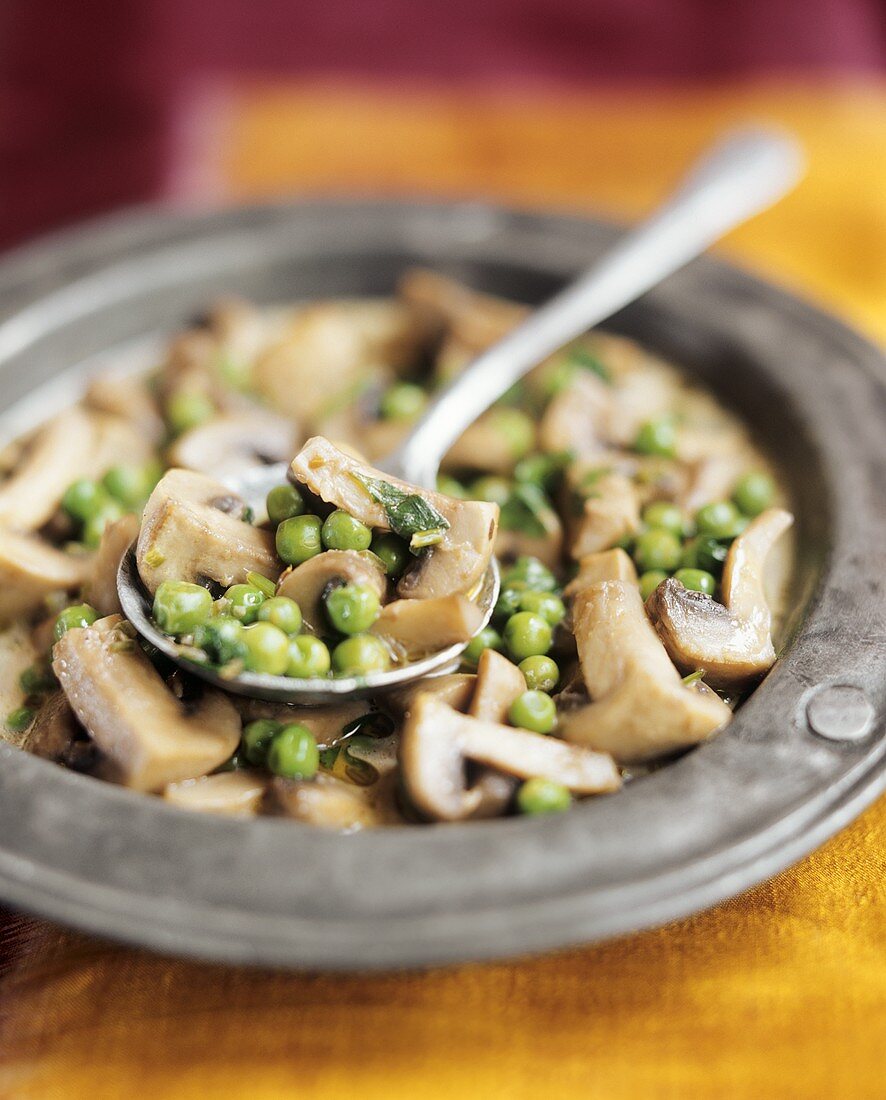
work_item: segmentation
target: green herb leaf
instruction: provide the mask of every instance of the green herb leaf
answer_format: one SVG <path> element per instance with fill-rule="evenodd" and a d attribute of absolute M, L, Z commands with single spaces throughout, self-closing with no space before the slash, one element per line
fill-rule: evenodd
<path fill-rule="evenodd" d="M 413 553 L 440 542 L 449 526 L 448 521 L 424 498 L 416 494 L 411 494 L 390 483 L 380 479 L 368 478 L 353 472 L 352 477 L 367 490 L 372 499 L 383 506 L 393 531 L 402 538 L 410 540 L 410 549 Z"/>
<path fill-rule="evenodd" d="M 612 383 L 611 374 L 607 367 L 591 352 L 585 347 L 577 346 L 570 350 L 568 361 L 572 364 L 595 374 L 606 383 Z"/>
<path fill-rule="evenodd" d="M 534 483 L 525 482 L 514 484 L 509 498 L 501 508 L 500 522 L 503 529 L 520 532 L 535 537 L 543 537 L 551 527 L 552 508 L 544 492 Z"/>

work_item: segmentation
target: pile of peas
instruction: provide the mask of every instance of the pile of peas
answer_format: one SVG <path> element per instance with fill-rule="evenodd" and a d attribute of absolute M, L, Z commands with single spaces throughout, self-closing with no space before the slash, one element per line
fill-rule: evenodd
<path fill-rule="evenodd" d="M 62 498 L 61 505 L 63 510 L 76 526 L 79 539 L 86 547 L 93 549 L 98 546 L 106 525 L 120 518 L 126 513 L 140 513 L 162 473 L 159 463 L 152 462 L 142 466 L 118 465 L 110 468 L 101 480 L 78 479 L 69 486 Z"/>
<path fill-rule="evenodd" d="M 710 596 L 715 595 L 730 544 L 746 527 L 750 520 L 770 506 L 775 494 L 775 484 L 767 474 L 754 472 L 744 476 L 735 487 L 731 499 L 711 503 L 698 510 L 690 522 L 675 504 L 661 501 L 647 505 L 642 514 L 644 529 L 632 540 L 627 540 L 625 548 L 630 550 L 640 575 L 640 592 L 645 601 L 668 576 L 673 576 L 688 589 Z"/>
<path fill-rule="evenodd" d="M 368 586 L 351 583 L 331 588 L 323 598 L 330 637 L 326 640 L 302 632 L 302 613 L 295 600 L 276 595 L 275 581 L 252 573 L 245 582 L 231 586 L 217 602 L 203 586 L 181 581 L 165 581 L 159 586 L 154 598 L 153 617 L 160 629 L 203 652 L 213 664 L 249 671 L 303 679 L 323 678 L 329 675 L 362 676 L 388 669 L 391 657 L 383 641 L 368 632 L 382 610 L 378 594 Z M 275 542 L 280 559 L 294 567 L 327 550 L 371 551 L 383 562 L 388 576 L 395 580 L 405 569 L 410 557 L 406 542 L 390 532 L 373 533 L 370 528 L 343 510 L 335 510 L 324 519 L 309 513 L 302 494 L 291 484 L 282 484 L 271 489 L 266 500 L 269 519 L 276 527 Z"/>

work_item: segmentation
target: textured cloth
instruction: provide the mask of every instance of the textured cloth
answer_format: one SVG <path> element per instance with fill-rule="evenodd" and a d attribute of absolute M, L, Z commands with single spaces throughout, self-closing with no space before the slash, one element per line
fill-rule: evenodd
<path fill-rule="evenodd" d="M 0 1095 L 25 1100 L 100 1100 L 127 1096 L 261 1100 L 291 1095 L 324 1098 L 578 1098 L 871 1098 L 883 1096 L 883 1037 L 886 1027 L 886 803 L 883 799 L 843 833 L 796 867 L 729 903 L 662 929 L 541 959 L 402 975 L 298 975 L 178 962 L 118 947 L 11 914 L 0 917 Z M 812 157 L 809 179 L 794 196 L 733 236 L 728 249 L 754 266 L 794 284 L 886 338 L 886 94 L 870 89 L 723 91 L 711 95 L 532 100 L 272 88 L 204 96 L 192 115 L 177 181 L 182 192 L 238 197 L 291 189 L 487 195 L 523 202 L 636 214 L 655 202 L 687 157 L 727 120 L 750 115 L 784 121 L 802 135 Z"/>

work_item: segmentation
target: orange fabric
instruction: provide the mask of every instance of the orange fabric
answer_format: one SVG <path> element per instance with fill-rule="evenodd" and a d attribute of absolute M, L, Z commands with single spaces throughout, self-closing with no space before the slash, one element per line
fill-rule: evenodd
<path fill-rule="evenodd" d="M 99 1100 L 129 1095 L 182 1098 L 364 1097 L 575 1098 L 871 1098 L 883 1095 L 882 1048 L 886 1012 L 886 799 L 797 867 L 729 903 L 663 929 L 546 958 L 417 974 L 369 976 L 293 975 L 180 962 L 106 944 L 26 917 L 0 921 L 0 1095 L 30 1100 Z M 636 213 L 652 204 L 687 158 L 723 121 L 751 114 L 783 121 L 801 134 L 813 158 L 808 182 L 783 205 L 732 236 L 728 250 L 772 274 L 797 284 L 882 337 L 886 336 L 886 94 L 870 89 L 732 91 L 626 99 L 493 100 L 467 96 L 391 95 L 330 89 L 258 90 L 233 97 L 207 156 L 225 193 L 236 197 L 289 189 L 484 194 L 519 201 Z"/>

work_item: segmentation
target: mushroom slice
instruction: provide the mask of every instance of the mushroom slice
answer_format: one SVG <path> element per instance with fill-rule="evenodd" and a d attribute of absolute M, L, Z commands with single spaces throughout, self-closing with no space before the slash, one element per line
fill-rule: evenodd
<path fill-rule="evenodd" d="M 613 404 L 613 389 L 595 375 L 583 370 L 575 376 L 548 404 L 542 417 L 539 429 L 539 440 L 541 448 L 549 453 L 570 452 L 578 458 L 597 458 L 605 448 L 605 426 Z"/>
<path fill-rule="evenodd" d="M 627 476 L 614 470 L 602 469 L 582 470 L 581 466 L 572 466 L 567 475 L 571 489 L 581 501 L 579 517 L 570 524 L 570 553 L 573 558 L 580 559 L 587 555 L 611 548 L 624 537 L 632 535 L 640 529 L 640 512 L 636 486 Z"/>
<path fill-rule="evenodd" d="M 208 578 L 226 587 L 245 580 L 251 570 L 266 576 L 277 576 L 283 568 L 275 552 L 273 533 L 255 527 L 239 518 L 244 512 L 244 503 L 222 484 L 196 472 L 173 469 L 167 471 L 155 488 L 145 508 L 137 548 L 137 563 L 141 579 L 152 594 L 163 580 L 185 580 L 199 582 Z"/>
<path fill-rule="evenodd" d="M 507 475 L 511 473 L 517 460 L 521 457 L 521 452 L 517 452 L 505 431 L 501 427 L 500 410 L 492 409 L 468 426 L 444 457 L 442 465 L 444 470 L 470 469 L 492 474 Z"/>
<path fill-rule="evenodd" d="M 456 710 L 466 711 L 472 699 L 477 679 L 476 675 L 465 673 L 451 673 L 428 677 L 389 692 L 385 696 L 385 703 L 393 713 L 402 717 L 410 710 L 418 696 L 422 694 L 430 694 L 439 698 Z"/>
<path fill-rule="evenodd" d="M 401 299 L 431 316 L 436 322 L 437 328 L 446 328 L 457 341 L 475 353 L 484 349 L 502 337 L 526 316 L 527 307 L 478 291 L 429 269 L 413 268 L 405 272 L 398 283 L 398 294 Z"/>
<path fill-rule="evenodd" d="M 370 628 L 370 632 L 382 638 L 398 657 L 410 661 L 460 643 L 467 643 L 482 626 L 483 612 L 477 605 L 460 594 L 421 600 L 413 599 L 396 600 L 386 605 Z"/>
<path fill-rule="evenodd" d="M 731 720 L 731 710 L 717 695 L 699 693 L 684 685 L 647 617 L 636 583 L 609 579 L 579 591 L 573 606 L 574 629 L 584 681 L 592 702 L 563 717 L 558 728 L 565 740 L 610 753 L 621 763 L 640 762 L 704 740 Z"/>
<path fill-rule="evenodd" d="M 300 437 L 294 422 L 265 410 L 257 409 L 253 411 L 220 415 L 186 432 L 177 439 L 167 454 L 171 465 L 220 477 L 241 471 L 245 468 L 265 463 L 288 462 L 296 451 Z"/>
<path fill-rule="evenodd" d="M 44 700 L 39 709 L 22 745 L 25 750 L 37 756 L 58 762 L 63 759 L 73 742 L 83 733 L 65 696 L 61 689 L 53 692 Z"/>
<path fill-rule="evenodd" d="M 224 694 L 207 689 L 196 704 L 187 707 L 169 690 L 138 644 L 121 629 L 122 618 L 111 615 L 90 627 L 70 630 L 55 644 L 52 667 L 75 714 L 104 755 L 110 760 L 124 785 L 143 791 L 160 791 L 171 783 L 204 775 L 226 762 L 240 742 L 241 724 L 237 710 Z"/>
<path fill-rule="evenodd" d="M 542 777 L 561 783 L 579 795 L 618 790 L 621 780 L 612 759 L 607 755 L 565 743 L 555 738 L 462 715 L 434 696 L 424 694 L 417 698 L 404 724 L 401 742 L 401 767 L 409 795 L 416 807 L 429 818 L 442 821 L 461 820 L 477 812 L 483 793 L 477 788 L 465 789 L 465 761 L 469 760 L 492 767 L 522 779 Z"/>
<path fill-rule="evenodd" d="M 397 807 L 395 796 L 395 775 L 390 775 L 370 786 L 360 786 L 320 772 L 314 779 L 307 781 L 274 779 L 269 790 L 272 806 L 288 816 L 317 826 L 350 832 L 365 828 L 403 822 Z"/>
<path fill-rule="evenodd" d="M 284 725 L 296 723 L 306 726 L 314 736 L 319 746 L 329 747 L 341 739 L 345 727 L 370 712 L 371 706 L 364 700 L 353 700 L 326 706 L 300 707 L 290 704 L 259 700 L 237 695 L 232 700 L 246 723 L 261 718 L 269 718 Z"/>
<path fill-rule="evenodd" d="M 97 377 L 90 382 L 83 401 L 89 408 L 116 416 L 123 420 L 131 422 L 142 437 L 157 445 L 162 441 L 164 433 L 163 420 L 151 391 L 143 378 L 110 374 Z"/>
<path fill-rule="evenodd" d="M 103 616 L 120 613 L 121 609 L 117 592 L 117 575 L 121 560 L 139 533 L 140 521 L 134 514 L 128 514 L 105 526 L 95 557 L 85 593 L 89 603 Z"/>
<path fill-rule="evenodd" d="M 35 536 L 15 534 L 0 527 L 0 625 L 6 625 L 18 617 L 30 614 L 43 607 L 45 598 L 54 592 L 73 592 L 89 580 L 94 555 L 68 553 L 54 548 Z"/>
<path fill-rule="evenodd" d="M 386 483 L 392 490 L 421 497 L 441 514 L 449 524 L 440 541 L 423 552 L 400 580 L 397 593 L 404 598 L 423 599 L 460 593 L 469 594 L 485 573 L 492 555 L 499 509 L 495 504 L 455 500 L 434 491 L 417 488 L 360 462 L 320 436 L 307 441 L 292 462 L 292 473 L 296 480 L 322 499 L 350 513 L 369 526 L 390 530 L 391 524 L 387 511 L 370 493 L 365 484 L 375 481 Z"/>
<path fill-rule="evenodd" d="M 164 800 L 181 808 L 229 816 L 245 817 L 254 816 L 259 812 L 268 784 L 267 777 L 247 769 L 202 776 L 198 778 L 179 781 L 168 785 L 163 792 Z"/>
<path fill-rule="evenodd" d="M 772 547 L 793 522 L 792 514 L 774 507 L 759 515 L 731 545 L 725 564 L 722 581 L 723 604 L 708 596 L 688 590 L 677 580 L 670 578 L 653 593 L 647 603 L 648 612 L 671 659 L 685 672 L 704 668 L 707 681 L 712 687 L 735 688 L 759 678 L 773 665 L 776 656 L 771 637 L 771 615 L 764 588 L 763 577 L 767 558 Z"/>
<path fill-rule="evenodd" d="M 523 674 L 520 669 L 501 654 L 492 649 L 484 649 L 478 661 L 476 687 L 468 712 L 470 716 L 487 721 L 502 723 L 507 723 L 510 706 L 526 689 L 527 685 Z"/>
<path fill-rule="evenodd" d="M 326 627 L 323 615 L 323 596 L 330 586 L 349 584 L 367 586 L 376 592 L 380 600 L 384 599 L 387 589 L 387 581 L 384 566 L 375 555 L 363 551 L 345 550 L 328 550 L 311 558 L 282 575 L 278 588 L 278 595 L 293 599 L 301 610 L 305 626 L 310 632 L 323 633 Z"/>
<path fill-rule="evenodd" d="M 583 556 L 580 560 L 578 573 L 564 590 L 564 597 L 572 598 L 585 588 L 606 580 L 617 580 L 636 584 L 638 580 L 636 569 L 630 556 L 620 547 Z"/>

